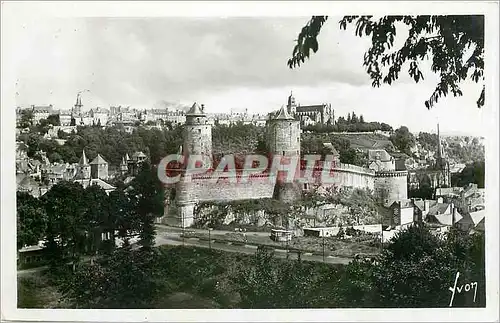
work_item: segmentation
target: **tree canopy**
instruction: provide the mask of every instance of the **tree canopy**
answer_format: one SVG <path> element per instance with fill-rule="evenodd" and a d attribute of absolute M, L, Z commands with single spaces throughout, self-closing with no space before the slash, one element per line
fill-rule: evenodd
<path fill-rule="evenodd" d="M 455 97 L 463 95 L 459 84 L 467 79 L 484 84 L 477 103 L 478 108 L 484 106 L 485 93 L 484 76 L 484 15 L 455 15 L 437 16 L 423 15 L 421 16 L 387 16 L 377 19 L 372 16 L 344 16 L 339 22 L 340 28 L 346 30 L 348 25 L 355 24 L 355 35 L 360 37 L 371 36 L 372 46 L 365 52 L 363 65 L 371 79 L 373 87 L 378 87 L 383 83 L 391 85 L 398 78 L 402 68 L 409 62 L 408 73 L 417 83 L 424 78 L 419 64 L 428 59 L 432 60 L 431 70 L 439 75 L 440 80 L 433 92 L 425 102 L 425 106 L 429 109 L 435 105 L 441 97 L 447 96 L 451 92 Z M 288 61 L 288 66 L 293 69 L 306 61 L 311 52 L 315 53 L 319 50 L 318 36 L 323 26 L 327 21 L 328 16 L 313 16 L 300 32 L 294 48 L 292 56 Z M 409 28 L 408 36 L 401 48 L 394 50 L 394 42 L 396 34 L 396 26 L 403 24 Z M 467 57 L 470 50 L 472 54 Z"/>

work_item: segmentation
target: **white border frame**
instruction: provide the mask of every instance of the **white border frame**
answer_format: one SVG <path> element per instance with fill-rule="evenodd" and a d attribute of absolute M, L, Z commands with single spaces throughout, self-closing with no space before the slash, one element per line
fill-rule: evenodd
<path fill-rule="evenodd" d="M 437 2 L 423 1 L 401 2 L 392 1 L 380 2 L 370 1 L 348 2 L 292 2 L 288 1 L 244 2 L 138 2 L 54 2 L 2 2 L 2 44 L 5 36 L 4 32 L 12 21 L 18 19 L 36 19 L 48 17 L 149 17 L 172 16 L 308 16 L 318 14 L 342 15 L 347 14 L 485 14 L 485 54 L 487 87 L 486 91 L 485 124 L 490 130 L 486 140 L 486 194 L 487 208 L 493 214 L 487 219 L 486 234 L 487 253 L 486 257 L 487 305 L 486 309 L 314 309 L 305 311 L 297 309 L 274 310 L 87 310 L 17 309 L 17 291 L 16 257 L 15 174 L 15 130 L 15 104 L 12 96 L 15 76 L 6 56 L 15 55 L 2 46 L 1 172 L 1 298 L 1 320 L 46 321 L 106 321 L 115 322 L 166 321 L 190 322 L 199 321 L 226 321 L 241 322 L 245 321 L 268 322 L 287 321 L 291 322 L 332 321 L 446 321 L 462 322 L 469 321 L 495 321 L 499 319 L 498 312 L 498 249 L 498 217 L 495 211 L 499 210 L 498 197 L 498 135 L 498 50 L 499 44 L 498 3 L 474 1 L 468 2 Z"/>

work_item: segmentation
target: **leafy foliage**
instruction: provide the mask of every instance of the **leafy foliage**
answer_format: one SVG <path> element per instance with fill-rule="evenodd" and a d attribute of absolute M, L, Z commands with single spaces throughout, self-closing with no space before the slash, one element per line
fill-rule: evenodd
<path fill-rule="evenodd" d="M 157 254 L 130 250 L 130 248 L 118 248 L 109 255 L 99 259 L 93 264 L 82 264 L 77 270 L 61 287 L 65 298 L 71 300 L 76 308 L 106 308 L 110 309 L 131 308 L 148 308 L 152 301 L 164 292 L 165 287 L 159 274 L 156 263 L 158 259 Z"/>
<path fill-rule="evenodd" d="M 18 124 L 18 128 L 23 129 L 31 127 L 33 124 L 34 118 L 33 111 L 29 109 L 23 109 L 20 113 L 20 119 Z"/>
<path fill-rule="evenodd" d="M 37 199 L 28 193 L 18 191 L 16 198 L 17 222 L 18 220 L 17 231 L 17 248 L 20 249 L 25 246 L 37 245 L 39 241 L 43 239 L 47 225 L 47 216 L 43 204 Z"/>
<path fill-rule="evenodd" d="M 394 146 L 402 152 L 406 153 L 407 155 L 411 155 L 411 151 L 410 150 L 415 144 L 415 139 L 413 135 L 406 126 L 401 126 L 401 127 L 395 130 L 393 135 L 391 135 L 390 139 Z"/>
<path fill-rule="evenodd" d="M 477 83 L 483 81 L 483 88 L 477 102 L 477 107 L 482 107 L 484 103 L 484 16 L 474 15 L 423 16 L 385 16 L 377 20 L 372 16 L 345 16 L 339 21 L 340 28 L 345 30 L 349 24 L 355 24 L 355 35 L 361 37 L 371 37 L 372 45 L 365 54 L 363 65 L 371 79 L 373 87 L 378 87 L 383 83 L 391 85 L 398 78 L 402 68 L 409 62 L 408 73 L 417 83 L 424 78 L 423 74 L 420 68 L 420 62 L 432 58 L 431 70 L 439 75 L 440 80 L 430 98 L 425 101 L 425 106 L 430 109 L 437 103 L 440 97 L 446 96 L 450 93 L 456 96 L 463 96 L 459 84 L 468 78 Z M 319 47 L 317 38 L 324 24 L 328 20 L 328 16 L 313 16 L 300 32 L 291 57 L 288 61 L 288 67 L 293 68 L 304 62 L 310 55 L 311 50 L 316 53 Z M 394 43 L 397 25 L 406 25 L 408 29 L 408 36 L 404 44 L 400 49 L 394 50 Z M 466 57 L 467 51 L 472 51 L 472 56 Z"/>
<path fill-rule="evenodd" d="M 485 182 L 485 161 L 475 162 L 466 166 L 462 171 L 462 172 L 452 177 L 452 181 L 454 185 L 463 187 L 470 183 L 474 183 L 478 185 L 478 188 L 484 188 Z"/>

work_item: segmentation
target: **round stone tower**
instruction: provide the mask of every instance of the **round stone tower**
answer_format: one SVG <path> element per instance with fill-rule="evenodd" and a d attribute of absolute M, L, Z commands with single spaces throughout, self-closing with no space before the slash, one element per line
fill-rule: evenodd
<path fill-rule="evenodd" d="M 300 158 L 300 123 L 293 118 L 283 106 L 270 120 L 268 130 L 268 141 L 270 156 L 272 158 L 279 156 L 287 158 L 297 158 L 298 162 Z M 275 197 L 285 202 L 290 202 L 300 197 L 301 189 L 299 184 L 294 181 L 285 183 L 280 180 L 281 176 L 278 176 L 278 181 L 275 190 Z"/>
<path fill-rule="evenodd" d="M 375 194 L 379 201 L 385 204 L 391 204 L 395 201 L 405 200 L 408 198 L 407 191 L 407 176 L 408 174 L 406 170 L 400 171 L 390 170 L 384 171 L 376 172 L 375 176 L 374 187 Z"/>
<path fill-rule="evenodd" d="M 212 159 L 212 128 L 209 122 L 203 106 L 199 106 L 196 101 L 186 114 L 186 120 L 184 130 L 184 139 L 181 151 L 185 158 L 185 166 L 189 157 L 194 155 L 210 157 L 210 163 Z M 183 227 L 189 227 L 193 225 L 195 220 L 195 207 L 197 201 L 192 198 L 190 193 L 192 185 L 197 185 L 189 181 L 185 181 L 182 179 L 176 184 L 175 191 L 175 197 L 177 209 L 175 225 Z"/>
<path fill-rule="evenodd" d="M 184 141 L 182 150 L 185 156 L 194 155 L 202 155 L 212 157 L 212 128 L 208 121 L 207 115 L 205 113 L 204 108 L 201 107 L 195 102 L 191 108 L 186 114 L 186 120 L 184 132 Z"/>

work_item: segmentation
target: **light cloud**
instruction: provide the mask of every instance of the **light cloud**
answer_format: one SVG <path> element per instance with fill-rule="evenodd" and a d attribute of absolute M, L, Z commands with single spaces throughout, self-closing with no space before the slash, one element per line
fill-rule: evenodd
<path fill-rule="evenodd" d="M 292 52 L 295 38 L 309 17 L 281 18 L 89 18 L 18 21 L 10 28 L 8 45 L 16 55 L 10 55 L 18 81 L 16 88 L 18 105 L 53 104 L 58 108 L 67 109 L 74 103 L 76 93 L 84 89 L 91 90 L 83 96 L 86 107 L 120 104 L 149 109 L 157 100 L 178 101 L 188 104 L 194 101 L 205 103 L 209 111 L 247 110 L 251 112 L 270 112 L 285 103 L 291 89 L 301 104 L 331 103 L 338 116 L 352 111 L 364 115 L 365 119 L 386 122 L 394 126 L 407 125 L 413 131 L 432 131 L 438 118 L 443 131 L 457 131 L 482 134 L 482 112 L 474 106 L 481 89 L 476 84 L 465 84 L 463 98 L 444 98 L 433 111 L 428 111 L 423 104 L 435 87 L 437 78 L 427 69 L 426 80 L 416 85 L 409 77 L 403 75 L 395 84 L 374 89 L 362 65 L 364 52 L 370 45 L 370 39 L 355 37 L 352 30 L 340 31 L 336 18 L 331 18 L 320 34 L 320 50 L 300 68 L 290 70 L 285 63 Z"/>

